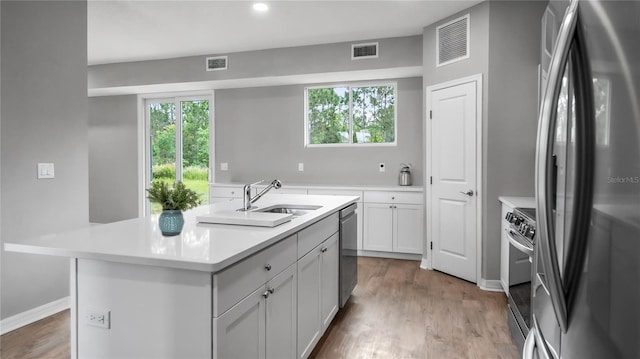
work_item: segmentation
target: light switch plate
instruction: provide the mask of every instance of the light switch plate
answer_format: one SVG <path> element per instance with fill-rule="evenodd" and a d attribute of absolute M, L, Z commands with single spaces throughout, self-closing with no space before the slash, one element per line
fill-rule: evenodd
<path fill-rule="evenodd" d="M 228 163 L 220 163 L 220 170 L 223 171 L 228 171 Z"/>
<path fill-rule="evenodd" d="M 54 164 L 52 163 L 38 163 L 37 166 L 37 178 L 40 179 L 51 179 L 55 178 L 54 168 Z"/>
<path fill-rule="evenodd" d="M 298 171 L 304 171 L 304 163 L 298 163 Z"/>

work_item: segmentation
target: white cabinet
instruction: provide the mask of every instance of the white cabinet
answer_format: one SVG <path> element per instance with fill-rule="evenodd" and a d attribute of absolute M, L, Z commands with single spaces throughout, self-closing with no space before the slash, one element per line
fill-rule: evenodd
<path fill-rule="evenodd" d="M 266 338 L 265 325 L 266 320 L 265 313 L 265 309 L 266 303 L 263 296 L 265 288 L 263 286 L 253 292 L 220 317 L 213 319 L 213 337 L 214 359 L 239 358 L 265 358 L 265 336 Z"/>
<path fill-rule="evenodd" d="M 214 318 L 214 358 L 264 358 L 269 359 L 294 358 L 296 354 L 296 316 L 297 276 L 296 265 L 292 265 L 238 303 L 218 318 Z"/>
<path fill-rule="evenodd" d="M 366 219 L 364 225 L 364 243 L 363 248 L 366 250 L 393 252 L 393 213 L 394 213 L 392 204 L 369 203 L 364 204 L 364 214 Z"/>
<path fill-rule="evenodd" d="M 298 299 L 297 327 L 298 331 L 297 336 L 297 358 L 307 358 L 319 340 L 321 335 L 321 316 L 320 312 L 321 288 L 321 253 L 318 246 L 298 261 Z"/>
<path fill-rule="evenodd" d="M 297 321 L 297 266 L 294 264 L 268 282 L 266 288 L 267 295 L 266 302 L 266 359 L 296 358 Z"/>
<path fill-rule="evenodd" d="M 321 259 L 321 309 L 322 329 L 323 333 L 326 330 L 339 309 L 339 234 L 337 233 L 324 242 L 320 250 L 322 254 Z"/>
<path fill-rule="evenodd" d="M 339 253 L 338 240 L 340 236 L 336 233 L 301 258 L 298 262 L 298 283 L 297 348 L 297 358 L 307 358 L 334 317 L 338 310 L 339 304 L 338 292 L 339 284 L 338 269 Z"/>
<path fill-rule="evenodd" d="M 243 195 L 243 185 L 210 185 L 210 203 L 213 204 L 213 203 L 229 201 L 236 199 L 241 199 Z"/>
<path fill-rule="evenodd" d="M 364 214 L 364 241 L 363 246 L 364 250 L 416 254 L 423 254 L 423 235 L 424 207 L 421 193 L 387 192 L 369 191 L 365 193 Z"/>
<path fill-rule="evenodd" d="M 509 226 L 509 222 L 505 219 L 508 212 L 512 212 L 513 208 L 508 205 L 503 203 L 502 205 L 501 228 L 501 244 L 500 267 L 500 278 L 503 289 L 507 297 L 509 293 L 509 241 L 508 236 Z"/>
<path fill-rule="evenodd" d="M 393 238 L 393 249 L 395 252 L 423 254 L 423 234 L 424 208 L 422 205 L 398 204 L 394 206 L 394 216 L 395 232 Z"/>

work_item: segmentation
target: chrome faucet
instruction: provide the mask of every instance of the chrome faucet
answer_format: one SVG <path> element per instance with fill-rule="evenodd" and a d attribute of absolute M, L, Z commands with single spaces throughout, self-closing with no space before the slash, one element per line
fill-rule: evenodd
<path fill-rule="evenodd" d="M 252 208 L 251 204 L 252 204 L 258 200 L 270 190 L 273 188 L 278 189 L 282 187 L 281 182 L 277 179 L 275 179 L 264 189 L 253 198 L 251 196 L 251 187 L 263 182 L 263 180 L 250 184 L 244 185 L 243 190 L 243 208 L 239 209 L 239 211 L 247 211 Z"/>

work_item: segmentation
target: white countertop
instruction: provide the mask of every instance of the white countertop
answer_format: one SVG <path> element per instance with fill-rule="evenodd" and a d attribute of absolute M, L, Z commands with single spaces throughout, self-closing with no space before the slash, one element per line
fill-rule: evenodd
<path fill-rule="evenodd" d="M 199 207 L 184 213 L 185 224 L 181 234 L 173 237 L 163 237 L 158 227 L 158 215 L 87 227 L 63 233 L 43 236 L 36 238 L 5 243 L 5 250 L 18 252 L 100 260 L 176 268 L 212 272 L 216 272 L 276 242 L 289 236 L 358 200 L 357 196 L 282 195 L 265 197 L 255 203 L 255 207 L 265 207 L 277 204 L 306 204 L 319 205 L 323 207 L 306 215 L 294 218 L 289 222 L 272 228 L 202 223 L 197 223 L 196 216 L 217 211 L 226 211 L 242 207 L 242 200 L 237 200 Z"/>
<path fill-rule="evenodd" d="M 596 211 L 607 217 L 614 222 L 628 225 L 636 230 L 640 230 L 640 203 L 619 203 L 615 204 L 596 204 L 593 206 Z"/>
<path fill-rule="evenodd" d="M 500 196 L 499 199 L 501 202 L 513 208 L 536 208 L 535 197 L 527 197 L 505 196 Z"/>

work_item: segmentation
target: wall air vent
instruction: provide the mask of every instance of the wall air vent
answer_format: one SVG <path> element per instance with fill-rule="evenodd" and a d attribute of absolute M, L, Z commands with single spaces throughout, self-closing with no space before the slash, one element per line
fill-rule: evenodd
<path fill-rule="evenodd" d="M 469 58 L 469 14 L 437 27 L 436 31 L 437 33 L 436 49 L 437 59 L 436 66 L 441 66 Z"/>
<path fill-rule="evenodd" d="M 209 71 L 223 70 L 227 70 L 228 62 L 228 57 L 226 56 L 220 56 L 216 57 L 207 57 L 206 60 L 206 70 Z"/>
<path fill-rule="evenodd" d="M 378 58 L 378 42 L 373 42 L 375 43 L 370 43 L 352 44 L 351 49 L 351 60 L 359 59 L 363 59 Z"/>

